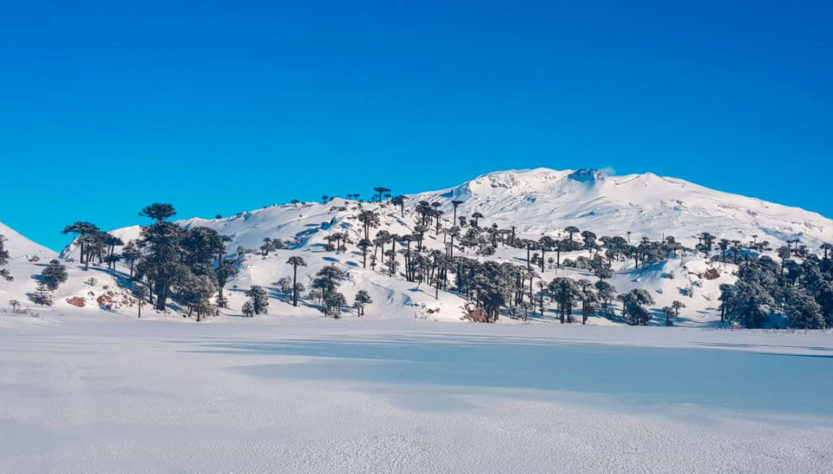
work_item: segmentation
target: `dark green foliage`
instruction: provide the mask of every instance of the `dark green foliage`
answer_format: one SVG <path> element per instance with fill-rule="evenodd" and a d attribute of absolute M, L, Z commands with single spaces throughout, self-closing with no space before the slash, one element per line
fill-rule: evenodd
<path fill-rule="evenodd" d="M 156 220 L 151 224 L 142 228 L 141 237 L 137 244 L 141 253 L 135 276 L 138 280 L 145 279 L 156 299 L 155 304 L 156 309 L 162 311 L 166 310 L 167 300 L 172 296 L 189 308 L 189 315 L 196 312 L 198 320 L 210 311 L 207 294 L 217 291 L 219 303 L 223 303 L 222 287 L 236 270 L 226 265 L 222 258 L 225 251 L 225 242 L 230 240 L 207 227 L 195 227 L 185 230 L 178 225 L 164 220 L 176 213 L 170 204 L 154 204 L 145 208 L 141 214 Z M 217 268 L 213 267 L 215 257 L 217 261 Z"/>
<path fill-rule="evenodd" d="M 29 294 L 29 298 L 33 303 L 44 306 L 52 306 L 53 302 L 53 298 L 52 294 L 44 283 L 39 283 L 35 292 Z"/>
<path fill-rule="evenodd" d="M 784 246 L 779 249 L 780 264 L 765 256 L 755 259 L 747 259 L 739 268 L 737 282 L 733 285 L 721 285 L 721 310 L 726 320 L 748 328 L 764 327 L 769 323 L 771 314 L 778 313 L 785 315 L 787 319 L 786 323 L 789 327 L 807 329 L 817 329 L 829 327 L 833 324 L 833 265 L 829 259 L 820 259 L 814 255 L 806 255 L 802 264 L 789 259 L 793 251 Z"/>
<path fill-rule="evenodd" d="M 253 285 L 250 289 L 245 292 L 245 295 L 249 297 L 249 302 L 251 303 L 253 311 L 255 315 L 268 314 L 268 295 L 265 289 L 257 285 Z"/>
<path fill-rule="evenodd" d="M 48 290 L 52 291 L 57 289 L 59 285 L 67 280 L 67 272 L 65 267 L 57 260 L 52 260 L 47 267 L 44 268 L 40 276 L 40 280 Z"/>
<path fill-rule="evenodd" d="M 334 266 L 327 266 L 320 269 L 312 283 L 312 288 L 319 291 L 321 296 L 322 312 L 326 315 L 333 315 L 337 317 L 341 309 L 346 303 L 344 296 L 337 292 L 338 287 L 348 276 L 347 272 Z"/>
<path fill-rule="evenodd" d="M 132 290 L 132 295 L 136 298 L 137 302 L 138 312 L 138 317 L 141 318 L 141 308 L 145 303 L 144 299 L 148 296 L 148 290 L 145 286 L 135 285 Z"/>
<path fill-rule="evenodd" d="M 307 266 L 307 265 L 303 258 L 296 256 L 291 256 L 287 261 L 287 263 L 293 266 L 293 285 L 292 290 L 293 306 L 297 306 L 298 296 L 300 291 L 303 291 L 303 286 L 297 282 L 297 269 L 299 266 L 303 267 Z"/>
<path fill-rule="evenodd" d="M 323 311 L 325 315 L 333 315 L 336 319 L 340 318 L 341 308 L 347 304 L 346 299 L 342 293 L 334 291 L 323 297 Z"/>
<path fill-rule="evenodd" d="M 176 212 L 171 204 L 166 204 L 154 203 L 144 208 L 139 214 L 140 215 L 160 222 L 174 216 Z"/>
<path fill-rule="evenodd" d="M 357 310 L 357 315 L 362 317 L 365 313 L 365 306 L 373 302 L 369 294 L 364 290 L 359 290 L 356 294 L 354 300 L 354 306 Z"/>
<path fill-rule="evenodd" d="M 655 302 L 649 293 L 643 289 L 635 289 L 619 297 L 623 305 L 623 317 L 630 325 L 647 325 L 651 318 L 651 314 L 645 306 L 654 304 Z"/>
<path fill-rule="evenodd" d="M 391 199 L 391 204 L 396 205 L 400 207 L 400 213 L 401 217 L 404 217 L 404 212 L 405 196 L 399 195 L 400 196 L 396 196 Z M 455 208 L 456 210 L 456 205 Z"/>
<path fill-rule="evenodd" d="M 205 315 L 211 311 L 210 304 L 210 299 L 216 290 L 216 282 L 210 268 L 208 268 L 203 271 L 198 270 L 187 272 L 182 278 L 177 281 L 176 286 L 178 300 L 189 308 L 189 316 L 195 312 L 198 322 Z"/>
<path fill-rule="evenodd" d="M 577 299 L 578 295 L 579 289 L 574 279 L 563 277 L 556 277 L 549 285 L 548 289 L 553 298 L 558 304 L 559 319 L 562 324 L 566 322 L 572 323 L 572 314 L 573 302 Z"/>
<path fill-rule="evenodd" d="M 8 265 L 10 255 L 9 254 L 8 250 L 5 249 L 5 245 L 6 237 L 0 233 L 0 277 L 7 281 L 13 281 L 14 277 L 9 273 L 8 269 L 1 268 L 4 266 Z"/>

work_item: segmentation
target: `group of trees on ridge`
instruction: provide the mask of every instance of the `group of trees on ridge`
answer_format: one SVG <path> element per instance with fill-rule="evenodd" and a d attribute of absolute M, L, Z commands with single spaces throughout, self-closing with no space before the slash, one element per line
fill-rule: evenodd
<path fill-rule="evenodd" d="M 437 298 L 440 290 L 454 292 L 471 302 L 470 317 L 483 322 L 496 322 L 502 313 L 526 319 L 531 313 L 545 314 L 550 303 L 561 323 L 571 323 L 577 310 L 584 324 L 592 314 L 620 318 L 631 325 L 647 324 L 657 312 L 669 326 L 685 306 L 680 300 L 653 312 L 648 308 L 656 303 L 649 292 L 639 288 L 620 295 L 610 282 L 612 263 L 631 260 L 635 269 L 698 252 L 711 261 L 737 265 L 737 282 L 720 286 L 721 320 L 747 327 L 766 327 L 773 312 L 784 316 L 787 326 L 798 328 L 833 327 L 833 248 L 828 244 L 822 245 L 823 256 L 814 254 L 796 238 L 776 250 L 780 263 L 763 254 L 772 250 L 769 242 L 720 239 L 702 231 L 694 248 L 684 247 L 672 235 L 655 242 L 646 237 L 635 243 L 622 236 L 603 236 L 569 225 L 560 237 L 545 235 L 536 240 L 518 237 L 513 228 L 501 229 L 495 224 L 483 225 L 483 214 L 457 215 L 461 200 L 452 201 L 453 217 L 448 225 L 438 202 L 419 201 L 413 206 L 416 222 L 411 232 L 400 236 L 380 228 L 380 214 L 387 205 L 397 207 L 401 217 L 405 214 L 406 196 L 391 196 L 389 188 L 375 187 L 372 201 L 380 206 L 364 206 L 358 194 L 347 195 L 356 202 L 356 235 L 346 231 L 328 233 L 326 250 L 345 253 L 352 243 L 364 266 L 413 283 L 431 285 Z M 141 238 L 126 244 L 90 222 L 75 222 L 62 231 L 74 235 L 85 270 L 93 260 L 115 271 L 117 261 L 124 263 L 134 284 L 134 296 L 163 312 L 172 297 L 200 319 L 212 311 L 212 297 L 219 308 L 228 306 L 222 289 L 235 275 L 248 250 L 241 248 L 228 258 L 226 244 L 230 239 L 205 226 L 185 229 L 168 220 L 176 214 L 171 204 L 152 204 L 139 213 L 152 221 L 141 228 Z M 325 314 L 337 317 L 347 302 L 337 288 L 349 273 L 334 266 L 324 267 L 315 275 L 307 298 Z M 306 288 L 298 279 L 298 268 L 307 266 L 302 257 L 292 255 L 287 262 L 294 274 L 276 283 L 295 307 Z M 253 286 L 245 292 L 249 299 L 241 310 L 245 315 L 266 314 L 269 294 L 262 287 Z M 540 276 L 544 271 L 573 267 L 597 279 L 558 277 L 548 281 Z M 521 250 L 523 265 L 489 259 L 500 246 Z M 56 260 L 41 275 L 42 293 L 61 284 Z M 265 258 L 272 251 L 291 247 L 292 242 L 265 238 L 259 250 Z M 368 292 L 360 290 L 352 303 L 359 316 L 372 301 Z M 443 240 L 444 250 L 424 246 L 428 236 Z M 0 239 L 0 268 L 9 259 Z M 616 315 L 613 302 L 620 303 L 621 311 Z M 563 254 L 583 253 L 563 260 Z M 11 278 L 4 269 L 1 276 Z"/>

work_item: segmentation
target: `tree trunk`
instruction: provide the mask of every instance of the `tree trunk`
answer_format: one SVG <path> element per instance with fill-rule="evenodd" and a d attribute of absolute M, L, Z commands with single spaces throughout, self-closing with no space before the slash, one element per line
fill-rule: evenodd
<path fill-rule="evenodd" d="M 297 290 L 298 292 L 297 283 L 297 265 L 293 265 L 293 306 L 297 306 Z"/>

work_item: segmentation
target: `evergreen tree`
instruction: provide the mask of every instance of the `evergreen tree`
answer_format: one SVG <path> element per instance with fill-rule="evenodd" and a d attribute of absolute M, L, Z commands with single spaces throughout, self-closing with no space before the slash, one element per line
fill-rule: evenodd
<path fill-rule="evenodd" d="M 292 289 L 293 306 L 297 306 L 298 297 L 299 289 L 299 284 L 297 281 L 297 268 L 300 266 L 305 267 L 307 265 L 303 258 L 296 256 L 292 256 L 287 260 L 287 264 L 293 265 L 293 291 Z"/>
<path fill-rule="evenodd" d="M 378 187 L 374 187 L 373 189 L 378 195 L 377 202 L 381 203 L 383 194 L 391 191 L 390 189 L 380 186 Z"/>
<path fill-rule="evenodd" d="M 245 292 L 245 295 L 249 297 L 255 315 L 268 314 L 268 305 L 269 305 L 267 292 L 261 286 L 253 285 L 250 289 Z"/>
<path fill-rule="evenodd" d="M 41 282 L 38 284 L 35 292 L 28 295 L 33 303 L 44 306 L 53 306 L 53 298 L 51 293 L 48 289 L 45 284 Z"/>
<path fill-rule="evenodd" d="M 619 296 L 623 304 L 623 317 L 630 325 L 647 325 L 651 318 L 651 314 L 645 307 L 645 305 L 653 305 L 655 302 L 649 293 L 643 289 L 633 289 L 629 293 Z"/>
<path fill-rule="evenodd" d="M 563 325 L 565 322 L 572 323 L 572 313 L 573 301 L 576 299 L 578 291 L 577 285 L 573 279 L 564 277 L 556 277 L 549 285 L 549 291 L 558 305 L 558 309 L 560 317 L 560 321 Z"/>
<path fill-rule="evenodd" d="M 670 319 L 666 313 L 666 326 L 673 326 L 673 320 L 679 317 L 680 309 L 686 307 L 685 304 L 678 300 L 674 300 L 671 305 L 672 315 Z"/>
<path fill-rule="evenodd" d="M 452 225 L 456 225 L 457 221 L 457 208 L 465 201 L 455 199 L 451 201 L 451 202 L 453 209 L 453 216 Z"/>
<path fill-rule="evenodd" d="M 84 264 L 88 263 L 85 257 L 88 252 L 87 244 L 94 244 L 95 240 L 92 236 L 101 233 L 100 229 L 95 225 L 89 222 L 83 221 L 78 221 L 65 227 L 62 232 L 64 234 L 72 234 L 75 236 L 74 240 L 79 244 L 80 250 L 80 263 Z"/>
<path fill-rule="evenodd" d="M 324 297 L 324 315 L 332 314 L 336 320 L 340 318 L 341 308 L 346 305 L 346 299 L 343 294 L 335 291 Z"/>
<path fill-rule="evenodd" d="M 397 196 L 396 196 L 391 199 L 391 204 L 396 205 L 400 207 L 400 213 L 401 217 L 404 217 L 404 212 L 405 196 L 401 195 Z"/>
<path fill-rule="evenodd" d="M 7 269 L 1 267 L 8 265 L 10 256 L 8 250 L 5 249 L 5 245 L 6 237 L 0 233 L 0 277 L 7 281 L 13 281 L 14 278 Z"/>
<path fill-rule="evenodd" d="M 144 299 L 148 296 L 148 291 L 146 287 L 139 285 L 134 285 L 132 291 L 132 295 L 136 298 L 137 302 L 138 318 L 141 318 L 141 307 L 145 304 Z"/>
<path fill-rule="evenodd" d="M 152 224 L 141 229 L 142 237 L 139 244 L 145 251 L 137 267 L 138 278 L 146 278 L 156 299 L 156 310 L 165 311 L 171 288 L 173 284 L 187 276 L 188 267 L 182 263 L 184 257 L 181 245 L 183 231 L 178 225 L 162 220 L 158 220 Z M 150 210 L 150 215 L 165 215 Z"/>
<path fill-rule="evenodd" d="M 485 216 L 481 213 L 479 212 L 475 212 L 471 215 L 472 219 L 472 224 L 474 227 L 478 227 L 479 221 L 479 219 L 481 219 Z"/>
<path fill-rule="evenodd" d="M 377 212 L 370 210 L 364 210 L 359 213 L 358 220 L 362 223 L 364 231 L 364 239 L 369 239 L 369 229 L 377 227 L 381 223 Z"/>
<path fill-rule="evenodd" d="M 140 216 L 147 217 L 158 222 L 164 221 L 176 215 L 176 212 L 171 204 L 154 203 L 144 208 L 139 214 Z"/>
<path fill-rule="evenodd" d="M 223 290 L 228 281 L 238 274 L 238 270 L 234 263 L 224 259 L 222 262 L 215 270 L 218 292 L 216 301 L 218 306 L 221 308 L 226 308 L 228 303 L 223 293 Z"/>
<path fill-rule="evenodd" d="M 177 281 L 176 288 L 178 295 L 178 300 L 189 308 L 188 317 L 195 313 L 198 322 L 211 311 L 210 303 L 210 299 L 216 290 L 216 284 L 213 273 L 208 269 L 200 273 L 188 272 L 184 277 Z"/>
<path fill-rule="evenodd" d="M 129 276 L 132 280 L 134 273 L 134 267 L 135 263 L 141 256 L 140 252 L 134 241 L 130 241 L 122 248 L 121 258 L 129 267 Z"/>
<path fill-rule="evenodd" d="M 242 307 L 242 312 L 244 316 L 249 317 L 253 317 L 255 313 L 253 304 L 252 304 L 251 300 L 246 300 Z"/>
<path fill-rule="evenodd" d="M 788 323 L 791 328 L 800 329 L 824 329 L 826 325 L 825 319 L 822 314 L 822 308 L 811 295 L 802 289 L 792 288 L 789 293 L 786 299 L 785 312 L 788 318 Z"/>
<path fill-rule="evenodd" d="M 348 277 L 348 273 L 332 265 L 324 267 L 316 274 L 316 278 L 313 280 L 312 287 L 321 292 L 322 306 L 322 310 L 325 315 L 333 314 L 338 315 L 332 311 L 340 311 L 340 308 L 345 304 L 343 295 L 336 291 L 342 282 Z"/>
<path fill-rule="evenodd" d="M 373 302 L 369 294 L 364 290 L 359 290 L 356 294 L 354 300 L 354 306 L 357 310 L 357 315 L 362 317 L 365 313 L 365 306 Z"/>
<path fill-rule="evenodd" d="M 363 268 L 366 268 L 367 256 L 370 248 L 373 247 L 373 242 L 366 238 L 360 240 L 357 245 L 360 250 L 362 257 L 362 264 Z"/>
<path fill-rule="evenodd" d="M 47 267 L 44 268 L 41 273 L 40 280 L 45 286 L 47 290 L 53 291 L 57 289 L 61 283 L 64 283 L 67 279 L 67 272 L 63 264 L 62 264 L 57 260 L 52 260 Z"/>
<path fill-rule="evenodd" d="M 589 317 L 595 313 L 599 299 L 598 295 L 594 290 L 594 285 L 588 280 L 582 279 L 577 282 L 577 296 L 582 304 L 582 324 L 586 324 Z"/>

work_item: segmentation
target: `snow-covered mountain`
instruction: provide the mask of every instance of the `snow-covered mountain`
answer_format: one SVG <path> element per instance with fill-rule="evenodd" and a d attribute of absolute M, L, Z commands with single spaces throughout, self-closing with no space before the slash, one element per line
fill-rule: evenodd
<path fill-rule="evenodd" d="M 551 234 L 571 225 L 592 231 L 599 235 L 626 235 L 629 231 L 638 239 L 644 236 L 660 240 L 663 235 L 673 235 L 681 242 L 696 241 L 695 234 L 709 232 L 719 238 L 749 240 L 753 235 L 773 243 L 798 238 L 815 249 L 822 243 L 833 241 L 833 221 L 819 214 L 743 196 L 717 191 L 679 179 L 659 176 L 652 173 L 612 176 L 598 170 L 568 170 L 562 171 L 540 168 L 531 170 L 493 172 L 449 189 L 413 195 L 409 200 L 411 204 L 423 200 L 440 202 L 446 214 L 451 213 L 451 200 L 462 200 L 457 212 L 468 215 L 478 211 L 500 227 L 517 226 L 518 233 L 536 235 Z"/>
<path fill-rule="evenodd" d="M 255 284 L 269 288 L 275 299 L 270 311 L 274 317 L 289 316 L 306 317 L 320 315 L 312 305 L 291 306 L 282 302 L 276 281 L 292 273 L 286 261 L 289 256 L 300 255 L 310 264 L 300 272 L 300 279 L 308 288 L 315 272 L 327 265 L 337 265 L 350 272 L 350 279 L 341 289 L 350 302 L 357 290 L 369 291 L 375 303 L 366 311 L 370 318 L 420 317 L 453 321 L 459 321 L 465 301 L 456 293 L 440 291 L 437 299 L 433 288 L 405 281 L 400 275 L 391 277 L 382 266 L 362 268 L 362 257 L 355 245 L 364 235 L 357 215 L 364 209 L 379 211 L 380 225 L 371 234 L 381 230 L 401 236 L 413 234 L 420 216 L 414 211 L 420 200 L 438 204 L 443 228 L 451 226 L 454 199 L 461 201 L 456 215 L 470 217 L 476 212 L 481 213 L 480 227 L 514 228 L 517 237 L 537 239 L 542 236 L 563 237 L 566 225 L 593 232 L 599 236 L 627 236 L 634 243 L 645 237 L 655 241 L 672 234 L 681 243 L 693 247 L 702 232 L 743 242 L 767 240 L 774 249 L 796 238 L 815 252 L 821 243 L 833 241 L 833 221 L 816 213 L 705 188 L 679 179 L 661 177 L 651 174 L 612 176 L 597 170 L 565 170 L 538 169 L 490 173 L 449 189 L 411 195 L 405 200 L 404 209 L 390 203 L 373 203 L 337 198 L 325 203 L 296 203 L 275 205 L 219 219 L 192 218 L 178 222 L 185 227 L 206 226 L 232 238 L 227 251 L 234 253 L 239 247 L 255 250 L 246 255 L 238 276 L 228 285 L 232 311 L 237 313 L 244 299 L 241 291 Z M 640 287 L 652 292 L 658 309 L 684 297 L 686 306 L 680 322 L 694 325 L 712 322 L 716 318 L 720 283 L 732 283 L 734 265 L 711 262 L 699 255 L 686 255 L 636 270 L 631 261 L 615 262 L 611 281 L 621 292 Z M 96 266 L 99 289 L 79 282 L 88 280 L 90 273 L 77 268 L 77 248 L 71 244 L 60 255 L 69 261 L 70 280 L 56 296 L 56 307 L 67 304 L 68 297 L 83 297 L 94 310 L 105 285 L 111 291 L 128 270 L 121 265 L 114 276 Z M 501 245 L 491 257 L 483 257 L 470 248 L 455 250 L 455 255 L 525 264 L 526 251 Z M 25 240 L 9 228 L 1 228 L 10 240 L 7 246 L 12 254 L 42 253 L 41 265 L 54 254 Z M 548 267 L 539 273 L 545 281 L 558 276 L 593 278 L 586 270 Z M 425 236 L 425 246 L 430 249 L 445 249 L 447 235 L 432 228 Z M 328 239 L 337 233 L 348 235 L 347 252 L 337 253 L 326 250 Z M 264 256 L 258 250 L 266 238 L 290 242 L 288 248 L 271 251 Z M 139 238 L 140 229 L 138 225 L 111 231 L 126 242 Z M 6 294 L 34 288 L 29 275 L 39 272 L 39 268 L 17 269 L 21 279 L 30 280 L 24 288 L 4 290 Z M 132 315 L 128 299 L 121 305 L 110 305 L 111 310 Z M 587 250 L 562 254 L 562 258 L 589 257 Z M 702 278 L 707 270 L 715 270 L 719 278 Z M 612 324 L 601 318 L 594 318 L 592 324 Z M 404 250 L 405 242 L 398 242 L 395 249 Z M 19 265 L 33 265 L 24 259 Z"/>

